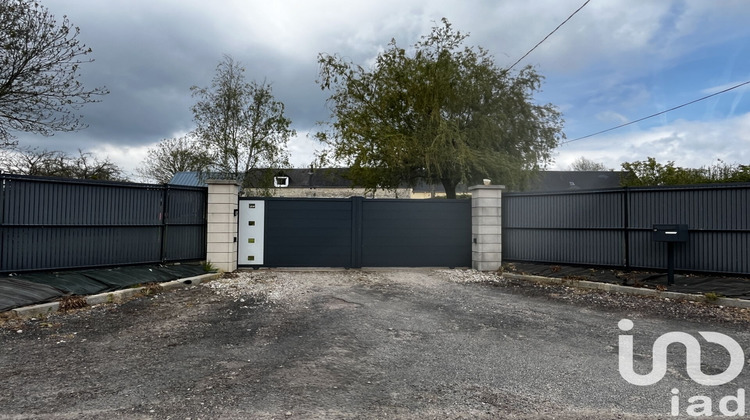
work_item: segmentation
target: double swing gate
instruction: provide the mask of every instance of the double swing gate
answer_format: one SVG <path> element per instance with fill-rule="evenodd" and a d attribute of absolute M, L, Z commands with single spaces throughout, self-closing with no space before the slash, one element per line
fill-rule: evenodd
<path fill-rule="evenodd" d="M 265 198 L 261 199 L 243 198 L 239 200 L 238 265 L 245 267 L 343 267 L 348 268 L 373 267 L 471 267 L 471 202 L 467 200 L 411 200 L 365 199 L 361 196 L 346 199 Z"/>

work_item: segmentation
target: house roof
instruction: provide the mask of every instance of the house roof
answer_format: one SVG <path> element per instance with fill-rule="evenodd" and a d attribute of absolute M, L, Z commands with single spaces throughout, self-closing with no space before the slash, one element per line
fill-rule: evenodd
<path fill-rule="evenodd" d="M 190 186 L 206 186 L 205 182 L 200 179 L 198 172 L 191 171 L 189 172 L 177 172 L 169 182 L 169 184 L 175 185 Z"/>
<path fill-rule="evenodd" d="M 306 169 L 289 169 L 279 170 L 274 173 L 274 176 L 285 176 L 289 178 L 288 188 L 350 188 L 354 184 L 347 178 L 348 168 L 322 168 L 312 170 L 308 168 Z M 223 178 L 218 175 L 213 176 L 211 173 L 201 174 L 192 170 L 191 172 L 177 172 L 169 183 L 174 185 L 197 186 L 205 186 L 205 180 L 213 178 Z"/>
<path fill-rule="evenodd" d="M 532 181 L 524 191 L 564 191 L 586 189 L 595 189 L 618 188 L 622 185 L 620 184 L 622 171 L 541 171 L 538 175 L 537 179 Z"/>
<path fill-rule="evenodd" d="M 597 189 L 616 188 L 620 187 L 620 179 L 622 172 L 618 171 L 540 171 L 536 179 L 523 191 L 565 191 L 583 189 Z M 274 176 L 285 176 L 289 178 L 288 188 L 349 188 L 354 187 L 352 181 L 348 179 L 349 168 L 321 168 L 312 170 L 306 169 L 292 169 L 278 170 Z M 173 177 L 169 184 L 191 186 L 205 186 L 205 179 L 217 178 L 222 179 L 220 175 L 205 174 L 201 175 L 197 172 L 178 172 Z M 441 184 L 431 185 L 420 181 L 414 188 L 414 192 L 430 192 L 443 193 L 444 189 Z M 464 193 L 469 190 L 462 184 L 457 187 L 457 192 Z"/>

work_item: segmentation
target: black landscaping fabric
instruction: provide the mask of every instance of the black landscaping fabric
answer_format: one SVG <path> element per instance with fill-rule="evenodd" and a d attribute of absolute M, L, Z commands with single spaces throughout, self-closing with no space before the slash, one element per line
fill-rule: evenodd
<path fill-rule="evenodd" d="M 84 272 L 86 276 L 105 284 L 115 289 L 125 288 L 145 283 L 171 281 L 177 279 L 178 277 L 170 273 L 161 270 L 157 267 L 123 267 L 105 270 L 95 270 Z"/>
<path fill-rule="evenodd" d="M 51 301 L 66 295 L 89 295 L 126 288 L 148 283 L 162 282 L 201 275 L 207 273 L 200 264 L 181 264 L 165 266 L 133 266 L 105 269 L 63 272 L 51 272 L 29 273 L 10 277 L 0 278 L 0 312 L 19 307 Z"/>
<path fill-rule="evenodd" d="M 64 292 L 51 286 L 36 283 L 14 278 L 0 278 L 0 312 L 14 308 L 39 303 L 47 302 L 63 296 Z"/>
<path fill-rule="evenodd" d="M 160 270 L 174 275 L 178 278 L 184 278 L 198 276 L 198 275 L 207 274 L 202 265 L 192 264 L 183 264 L 179 265 L 175 265 L 160 267 Z"/>
<path fill-rule="evenodd" d="M 43 273 L 24 274 L 14 277 L 23 280 L 52 286 L 69 294 L 76 295 L 90 295 L 112 290 L 110 286 L 91 278 L 80 272 L 70 272 L 54 273 L 47 272 Z"/>
<path fill-rule="evenodd" d="M 610 283 L 636 287 L 644 287 L 682 293 L 698 294 L 713 293 L 723 297 L 750 299 L 750 277 L 676 273 L 674 277 L 675 284 L 668 285 L 667 273 L 661 272 L 653 272 L 633 270 L 629 271 L 615 269 L 574 266 L 564 266 L 551 264 L 519 262 L 507 262 L 503 265 L 506 271 L 516 273 L 576 280 L 583 280 Z"/>

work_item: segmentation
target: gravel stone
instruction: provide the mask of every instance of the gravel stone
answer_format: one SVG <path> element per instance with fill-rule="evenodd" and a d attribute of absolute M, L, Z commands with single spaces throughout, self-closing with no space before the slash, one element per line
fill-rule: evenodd
<path fill-rule="evenodd" d="M 701 388 L 692 383 L 677 363 L 657 387 L 629 386 L 617 373 L 617 321 L 631 318 L 639 355 L 647 352 L 655 337 L 668 331 L 718 331 L 734 337 L 745 349 L 750 341 L 750 314 L 747 309 L 546 285 L 469 270 L 260 270 L 227 273 L 219 280 L 115 303 L 98 305 L 28 320 L 0 319 L 0 419 L 128 419 L 289 418 L 322 419 L 354 418 L 465 419 L 642 419 L 669 418 L 670 389 L 677 387 L 686 398 L 692 395 L 728 395 L 750 381 L 750 368 L 727 386 Z M 701 361 L 710 372 L 726 366 L 726 354 L 707 348 Z"/>

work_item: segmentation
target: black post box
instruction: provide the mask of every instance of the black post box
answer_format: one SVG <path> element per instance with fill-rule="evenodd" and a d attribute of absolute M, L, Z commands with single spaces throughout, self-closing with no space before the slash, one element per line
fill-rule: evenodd
<path fill-rule="evenodd" d="M 668 285 L 674 284 L 674 243 L 683 243 L 688 241 L 688 224 L 653 224 L 652 240 L 658 242 L 667 242 L 668 276 Z"/>
<path fill-rule="evenodd" d="M 653 232 L 652 237 L 653 241 L 662 242 L 688 242 L 688 224 L 655 224 L 653 227 Z"/>

